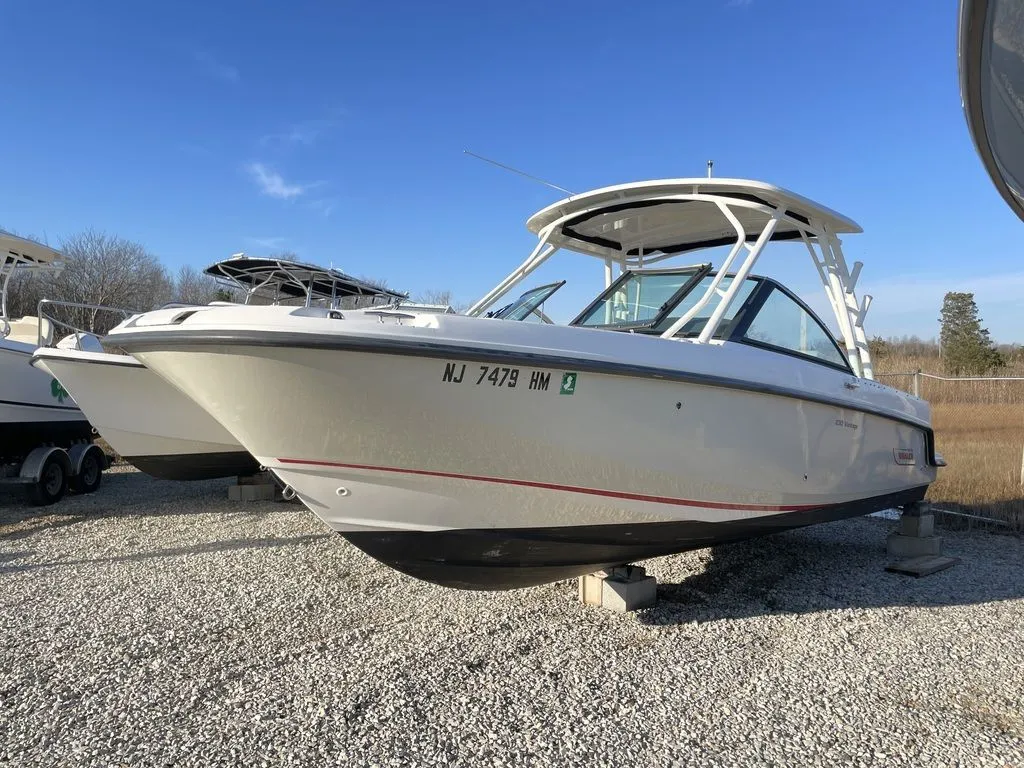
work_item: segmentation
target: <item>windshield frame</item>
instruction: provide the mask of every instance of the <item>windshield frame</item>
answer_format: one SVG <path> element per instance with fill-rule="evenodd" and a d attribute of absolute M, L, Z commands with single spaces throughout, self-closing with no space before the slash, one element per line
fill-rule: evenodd
<path fill-rule="evenodd" d="M 782 284 L 771 278 L 753 275 L 746 278 L 760 280 L 760 285 L 750 295 L 744 305 L 737 314 L 737 320 L 733 325 L 726 340 L 785 355 L 826 366 L 852 375 L 856 375 L 845 351 L 828 325 L 798 296 Z M 818 324 L 839 354 L 842 365 L 826 359 L 804 354 L 798 351 L 749 338 L 745 335 L 775 288 L 800 307 L 810 318 Z"/>
<path fill-rule="evenodd" d="M 566 279 L 543 285 L 527 290 L 512 302 L 492 312 L 487 313 L 484 317 L 495 319 L 508 319 L 506 315 L 519 308 L 533 304 L 524 316 L 513 320 L 521 322 L 534 313 L 553 295 L 567 283 Z M 535 297 L 525 300 L 531 294 L 543 296 L 539 301 L 534 301 Z M 546 323 L 551 322 L 543 317 L 543 313 L 537 315 Z"/>
<path fill-rule="evenodd" d="M 579 313 L 569 324 L 569 326 L 600 330 L 623 330 L 632 331 L 655 328 L 688 293 L 712 270 L 711 262 L 683 267 L 654 269 L 627 269 Z M 687 281 L 664 302 L 655 316 L 648 320 L 631 323 L 614 324 L 582 325 L 583 321 L 593 310 L 601 305 L 630 279 L 637 275 L 665 275 L 676 274 L 683 275 L 692 273 Z"/>

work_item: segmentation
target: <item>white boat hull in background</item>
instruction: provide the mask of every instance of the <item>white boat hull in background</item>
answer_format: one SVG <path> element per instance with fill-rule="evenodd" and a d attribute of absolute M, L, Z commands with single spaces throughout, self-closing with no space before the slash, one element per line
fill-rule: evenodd
<path fill-rule="evenodd" d="M 31 367 L 30 360 L 35 346 L 7 339 L 0 339 L 0 458 L 18 458 L 40 445 L 50 444 L 68 447 L 71 443 L 91 439 L 92 430 L 84 415 L 70 395 L 50 376 Z"/>
<path fill-rule="evenodd" d="M 35 351 L 33 364 L 50 372 L 76 399 L 97 431 L 120 456 L 144 472 L 159 478 L 174 480 L 196 480 L 249 474 L 258 470 L 258 463 L 212 416 L 130 356 L 77 350 L 42 348 Z"/>
<path fill-rule="evenodd" d="M 920 499 L 934 478 L 926 404 L 871 381 L 872 392 L 843 390 L 843 374 L 818 365 L 735 344 L 708 346 L 605 332 L 457 317 L 417 320 L 421 327 L 363 320 L 331 321 L 276 313 L 272 327 L 293 333 L 238 332 L 222 327 L 202 341 L 203 331 L 178 332 L 172 344 L 141 332 L 120 340 L 148 366 L 217 417 L 261 463 L 271 468 L 327 524 L 381 561 L 420 578 L 464 588 L 508 588 L 553 581 L 613 565 L 826 520 L 867 513 Z M 543 363 L 557 357 L 561 344 L 576 346 L 569 365 Z"/>

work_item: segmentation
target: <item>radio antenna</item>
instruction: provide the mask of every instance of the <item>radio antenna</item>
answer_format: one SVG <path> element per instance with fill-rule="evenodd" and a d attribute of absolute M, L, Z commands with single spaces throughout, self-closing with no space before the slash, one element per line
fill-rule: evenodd
<path fill-rule="evenodd" d="M 576 194 L 569 190 L 545 180 L 504 164 L 480 155 L 466 149 L 463 153 L 470 156 L 539 183 L 554 189 L 565 193 L 571 197 Z"/>

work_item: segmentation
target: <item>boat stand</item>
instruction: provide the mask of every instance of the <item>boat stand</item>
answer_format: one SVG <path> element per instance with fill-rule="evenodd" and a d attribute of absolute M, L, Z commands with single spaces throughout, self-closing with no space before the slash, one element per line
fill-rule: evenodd
<path fill-rule="evenodd" d="M 656 600 L 656 578 L 647 575 L 643 567 L 632 565 L 624 565 L 579 577 L 578 582 L 579 598 L 584 604 L 598 606 L 612 611 L 624 613 L 652 606 Z"/>
<path fill-rule="evenodd" d="M 925 576 L 949 568 L 958 563 L 960 559 L 941 555 L 943 539 L 935 534 L 934 514 L 925 502 L 916 502 L 903 508 L 898 529 L 889 534 L 887 541 L 887 552 L 891 557 L 900 558 L 898 562 L 887 566 L 886 571 L 915 576 Z"/>
<path fill-rule="evenodd" d="M 228 498 L 232 501 L 257 501 L 274 500 L 277 492 L 277 485 L 270 471 L 262 471 L 250 475 L 238 476 L 235 484 L 228 487 Z"/>

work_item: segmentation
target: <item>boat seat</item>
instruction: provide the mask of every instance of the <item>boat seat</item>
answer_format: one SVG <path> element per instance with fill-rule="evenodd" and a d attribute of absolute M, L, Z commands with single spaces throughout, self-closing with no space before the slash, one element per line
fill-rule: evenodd
<path fill-rule="evenodd" d="M 85 332 L 75 332 L 64 337 L 55 344 L 56 349 L 62 349 L 93 352 L 103 352 L 105 351 L 99 339 L 96 335 Z"/>
<path fill-rule="evenodd" d="M 53 327 L 49 320 L 32 316 L 26 316 L 9 321 L 9 331 L 7 338 L 14 341 L 35 345 L 39 344 L 39 334 L 42 329 L 42 346 L 47 346 L 52 342 L 53 334 Z"/>

